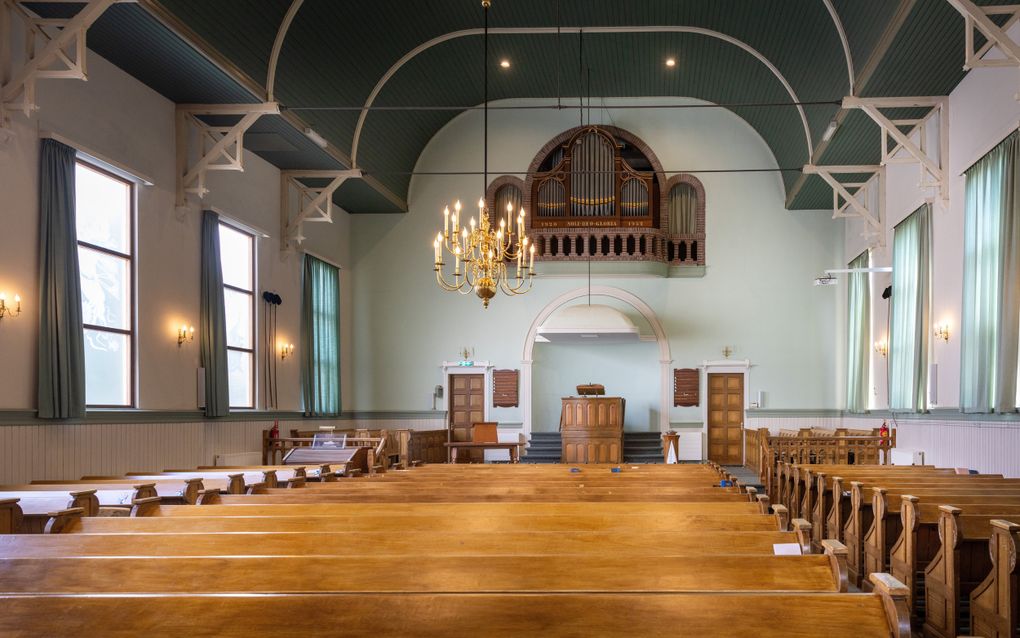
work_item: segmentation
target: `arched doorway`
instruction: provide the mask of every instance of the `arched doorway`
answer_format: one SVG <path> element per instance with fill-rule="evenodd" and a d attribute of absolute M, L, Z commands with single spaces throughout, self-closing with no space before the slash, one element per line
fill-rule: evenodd
<path fill-rule="evenodd" d="M 623 289 L 607 286 L 580 287 L 561 295 L 549 302 L 538 314 L 533 321 L 526 336 L 521 364 L 521 402 L 524 434 L 530 438 L 532 430 L 533 410 L 532 373 L 533 355 L 538 329 L 556 310 L 576 299 L 590 295 L 607 297 L 621 301 L 629 305 L 642 315 L 653 331 L 659 350 L 660 376 L 660 392 L 661 408 L 659 412 L 659 428 L 662 433 L 669 429 L 669 413 L 672 384 L 671 370 L 672 362 L 669 343 L 662 325 L 654 311 L 642 299 Z"/>

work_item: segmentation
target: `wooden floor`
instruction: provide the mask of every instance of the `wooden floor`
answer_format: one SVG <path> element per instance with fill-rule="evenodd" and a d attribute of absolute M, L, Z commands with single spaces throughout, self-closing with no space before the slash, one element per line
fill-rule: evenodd
<path fill-rule="evenodd" d="M 205 494 L 201 504 L 164 504 L 159 496 L 146 496 L 112 516 L 83 516 L 83 509 L 57 512 L 41 532 L 0 535 L 0 636 L 609 636 L 673 635 L 886 637 L 910 635 L 905 588 L 886 574 L 873 574 L 870 593 L 848 593 L 846 547 L 825 539 L 813 554 L 808 522 L 788 519 L 785 507 L 725 481 L 734 478 L 714 466 L 430 465 L 332 481 L 332 473 L 251 467 L 225 482 L 215 470 L 193 470 L 187 476 L 220 480 L 226 493 Z M 159 473 L 144 478 L 161 485 Z"/>

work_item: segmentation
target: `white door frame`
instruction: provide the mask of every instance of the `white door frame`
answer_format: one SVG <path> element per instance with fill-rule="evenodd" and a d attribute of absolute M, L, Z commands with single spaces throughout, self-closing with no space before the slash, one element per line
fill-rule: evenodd
<path fill-rule="evenodd" d="M 670 352 L 670 346 L 665 331 L 654 310 L 637 296 L 623 289 L 607 286 L 592 286 L 589 291 L 589 287 L 582 287 L 560 295 L 548 303 L 536 316 L 526 336 L 521 364 L 521 402 L 524 433 L 529 439 L 532 431 L 532 375 L 533 351 L 538 329 L 560 307 L 573 300 L 591 295 L 610 297 L 628 303 L 643 316 L 654 332 L 660 353 L 661 389 L 660 397 L 661 403 L 659 419 L 660 432 L 669 431 L 672 388 L 672 375 L 671 370 L 673 362 Z"/>

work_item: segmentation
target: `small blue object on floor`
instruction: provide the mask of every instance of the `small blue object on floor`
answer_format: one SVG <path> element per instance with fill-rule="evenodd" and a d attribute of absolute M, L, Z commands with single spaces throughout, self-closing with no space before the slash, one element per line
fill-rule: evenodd
<path fill-rule="evenodd" d="M 580 473 L 582 469 L 574 467 L 569 470 L 572 473 Z"/>
<path fill-rule="evenodd" d="M 720 481 L 720 487 L 732 487 L 732 482 L 724 479 Z"/>
<path fill-rule="evenodd" d="M 615 467 L 611 468 L 611 470 L 612 473 L 619 473 L 621 470 L 621 468 L 619 467 Z"/>

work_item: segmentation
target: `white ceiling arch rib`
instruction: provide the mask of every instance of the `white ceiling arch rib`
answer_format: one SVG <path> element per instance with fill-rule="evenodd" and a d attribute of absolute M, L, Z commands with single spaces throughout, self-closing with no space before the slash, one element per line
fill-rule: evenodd
<path fill-rule="evenodd" d="M 814 149 L 806 114 L 798 96 L 786 78 L 768 58 L 745 42 L 727 34 L 705 28 L 676 25 L 661 26 L 578 27 L 559 28 L 555 27 L 517 27 L 489 28 L 489 34 L 514 35 L 548 35 L 585 33 L 590 34 L 647 33 L 689 33 L 715 38 L 736 46 L 753 56 L 771 71 L 787 92 L 796 106 L 803 126 L 806 144 L 809 157 L 813 156 Z M 361 135 L 369 112 L 375 100 L 388 81 L 408 62 L 421 53 L 442 43 L 459 38 L 482 35 L 484 30 L 480 28 L 472 28 L 443 34 L 418 45 L 393 64 L 379 80 L 367 98 L 360 112 L 353 138 L 351 152 L 352 166 L 356 167 Z"/>
<path fill-rule="evenodd" d="M 841 20 L 831 0 L 822 0 L 832 19 L 837 30 L 842 45 L 847 66 L 849 89 L 849 95 L 855 95 L 855 75 L 852 57 L 847 36 Z"/>
<path fill-rule="evenodd" d="M 280 55 L 284 41 L 294 19 L 304 0 L 292 0 L 291 4 L 283 18 L 277 32 L 268 65 L 266 87 L 267 101 L 274 101 L 275 79 Z"/>

